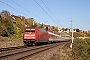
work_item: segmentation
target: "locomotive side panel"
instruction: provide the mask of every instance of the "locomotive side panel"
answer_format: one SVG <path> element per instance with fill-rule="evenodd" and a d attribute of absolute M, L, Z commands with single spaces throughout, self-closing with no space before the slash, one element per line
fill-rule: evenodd
<path fill-rule="evenodd" d="M 38 38 L 39 42 L 48 42 L 48 35 L 47 31 L 46 31 L 39 29 L 38 34 L 38 36 L 39 40 Z"/>

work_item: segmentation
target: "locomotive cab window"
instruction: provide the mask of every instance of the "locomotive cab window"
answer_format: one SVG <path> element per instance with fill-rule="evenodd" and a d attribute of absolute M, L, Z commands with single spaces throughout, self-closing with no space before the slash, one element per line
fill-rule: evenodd
<path fill-rule="evenodd" d="M 35 32 L 35 30 L 30 30 L 30 32 Z"/>
<path fill-rule="evenodd" d="M 27 30 L 24 32 L 35 32 L 35 30 Z"/>
<path fill-rule="evenodd" d="M 30 30 L 26 30 L 25 32 L 30 32 Z"/>

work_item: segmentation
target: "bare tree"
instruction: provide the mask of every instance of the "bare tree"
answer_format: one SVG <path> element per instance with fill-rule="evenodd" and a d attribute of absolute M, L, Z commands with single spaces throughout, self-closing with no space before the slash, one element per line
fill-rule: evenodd
<path fill-rule="evenodd" d="M 8 18 L 6 17 L 10 16 L 10 12 L 6 10 L 2 10 L 0 14 L 3 18 Z"/>

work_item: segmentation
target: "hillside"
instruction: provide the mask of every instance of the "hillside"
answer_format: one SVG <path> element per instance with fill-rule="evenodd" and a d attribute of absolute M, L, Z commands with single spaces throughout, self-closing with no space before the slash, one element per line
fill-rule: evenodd
<path fill-rule="evenodd" d="M 10 13 L 8 11 L 4 10 L 0 13 L 0 26 L 1 24 L 0 29 L 0 36 L 7 37 L 13 36 L 16 37 L 21 37 L 23 33 L 25 27 L 29 27 L 33 25 L 32 22 L 33 24 L 34 19 L 32 18 L 25 18 L 24 16 L 20 16 L 10 15 Z"/>
<path fill-rule="evenodd" d="M 79 39 L 75 38 L 74 41 L 73 48 L 71 50 L 70 45 L 71 44 L 68 44 L 57 52 L 58 53 L 52 55 L 54 56 L 49 60 L 90 60 L 90 38 L 88 39 Z"/>
<path fill-rule="evenodd" d="M 42 24 L 44 23 L 41 24 L 34 21 L 34 18 L 27 18 L 23 16 L 18 15 L 20 16 L 12 15 L 14 14 L 11 15 L 9 11 L 6 10 L 2 10 L 0 14 L 0 26 L 1 24 L 0 29 L 0 36 L 7 37 L 13 37 L 11 36 L 16 37 L 22 37 L 23 35 L 24 28 L 27 27 L 36 26 L 45 30 L 47 30 L 51 32 L 55 32 L 53 33 L 58 34 L 58 27 L 48 25 Z"/>

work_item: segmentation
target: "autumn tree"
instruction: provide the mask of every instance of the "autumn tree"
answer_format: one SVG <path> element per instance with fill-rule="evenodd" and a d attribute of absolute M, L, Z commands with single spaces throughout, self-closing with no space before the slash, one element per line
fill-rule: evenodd
<path fill-rule="evenodd" d="M 6 10 L 2 10 L 0 14 L 1 15 L 0 19 L 0 23 L 1 27 L 0 26 L 1 31 L 1 35 L 4 36 L 9 36 L 10 34 L 14 34 L 14 29 L 13 25 L 12 18 L 10 15 L 10 12 Z"/>
<path fill-rule="evenodd" d="M 14 29 L 13 25 L 12 18 L 10 15 L 10 12 L 6 10 L 2 10 L 0 14 L 1 15 L 1 19 L 0 20 L 2 23 L 1 29 L 3 27 L 2 31 L 2 35 L 5 36 L 7 36 L 5 35 L 9 36 L 9 34 L 14 34 Z"/>
<path fill-rule="evenodd" d="M 55 28 L 53 25 L 51 30 L 54 31 L 54 27 Z"/>
<path fill-rule="evenodd" d="M 65 28 L 62 28 L 63 31 L 65 31 Z"/>
<path fill-rule="evenodd" d="M 52 26 L 51 30 L 54 31 L 58 32 L 58 27 Z"/>
<path fill-rule="evenodd" d="M 28 27 L 32 26 L 34 21 L 34 18 L 28 18 L 27 20 L 28 24 Z"/>
<path fill-rule="evenodd" d="M 16 18 L 16 26 L 21 29 L 22 27 L 22 23 L 20 18 Z"/>
<path fill-rule="evenodd" d="M 37 22 L 37 27 L 42 28 L 42 24 L 38 23 Z"/>
<path fill-rule="evenodd" d="M 7 31 L 8 35 L 10 34 L 14 34 L 14 29 L 12 19 L 9 15 L 8 18 L 5 19 L 4 24 L 8 32 Z"/>
<path fill-rule="evenodd" d="M 58 27 L 55 27 L 55 31 L 59 32 L 58 31 Z"/>
<path fill-rule="evenodd" d="M 7 30 L 5 26 L 4 25 L 4 21 L 1 16 L 0 14 L 0 26 L 1 24 L 0 29 L 0 36 L 4 36 L 2 37 L 7 36 Z"/>

